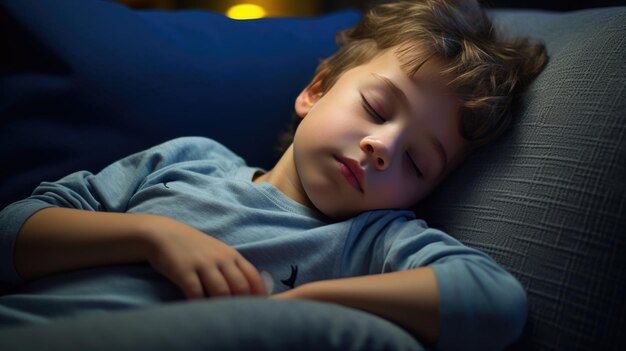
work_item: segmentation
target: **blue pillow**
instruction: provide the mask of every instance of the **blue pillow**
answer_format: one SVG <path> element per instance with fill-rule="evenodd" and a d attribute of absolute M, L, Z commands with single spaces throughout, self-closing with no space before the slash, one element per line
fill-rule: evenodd
<path fill-rule="evenodd" d="M 335 32 L 352 26 L 361 17 L 357 11 L 348 11 L 312 18 L 271 18 L 247 21 L 232 20 L 220 14 L 203 11 L 137 11 L 112 2 L 91 0 L 0 1 L 0 28 L 5 46 L 0 57 L 0 207 L 27 196 L 41 180 L 55 180 L 69 173 L 83 169 L 96 172 L 109 163 L 126 155 L 180 135 L 201 135 L 217 139 L 245 158 L 249 164 L 269 168 L 279 156 L 273 149 L 278 135 L 288 126 L 296 94 L 310 81 L 319 60 L 335 52 Z"/>

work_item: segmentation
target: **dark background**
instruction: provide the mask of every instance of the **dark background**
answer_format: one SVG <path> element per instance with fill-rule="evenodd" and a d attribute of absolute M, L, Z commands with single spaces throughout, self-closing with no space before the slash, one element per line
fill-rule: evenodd
<path fill-rule="evenodd" d="M 383 2 L 383 0 L 369 0 L 363 1 L 349 0 L 247 0 L 129 0 L 115 0 L 131 7 L 147 9 L 183 9 L 198 8 L 221 12 L 225 12 L 227 8 L 236 4 L 245 3 L 258 4 L 271 9 L 267 15 L 274 16 L 309 16 L 350 8 L 363 10 L 376 3 Z M 507 0 L 478 0 L 486 6 L 493 8 L 532 8 L 556 11 L 569 11 L 587 8 L 615 6 L 626 6 L 626 0 Z"/>

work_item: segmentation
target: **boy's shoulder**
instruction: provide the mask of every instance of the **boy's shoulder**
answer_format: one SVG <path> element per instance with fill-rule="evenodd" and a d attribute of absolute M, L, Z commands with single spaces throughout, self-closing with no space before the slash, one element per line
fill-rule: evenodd
<path fill-rule="evenodd" d="M 195 160 L 217 159 L 226 160 L 232 162 L 244 164 L 244 160 L 227 147 L 215 140 L 210 138 L 198 136 L 186 136 L 172 139 L 164 142 L 145 151 L 150 154 L 158 154 L 166 158 L 170 158 L 175 162 Z"/>
<path fill-rule="evenodd" d="M 430 229 L 425 221 L 416 217 L 416 214 L 410 210 L 381 209 L 364 212 L 352 218 L 352 222 L 351 226 L 353 231 L 362 233 L 367 232 L 378 235 L 383 234 L 396 234 L 407 230 L 415 233 Z"/>
<path fill-rule="evenodd" d="M 225 146 L 218 142 L 212 139 L 204 137 L 191 136 L 189 137 L 181 137 L 169 140 L 130 155 L 110 165 L 111 169 L 126 168 L 145 168 L 153 172 L 157 170 L 165 171 L 165 169 L 178 168 L 186 165 L 185 167 L 203 168 L 206 170 L 212 169 L 233 170 L 247 166 L 244 160 Z"/>
<path fill-rule="evenodd" d="M 350 240 L 377 240 L 384 237 L 387 242 L 397 241 L 396 240 L 408 243 L 412 242 L 425 244 L 429 242 L 443 242 L 447 245 L 456 245 L 460 244 L 457 239 L 441 229 L 429 226 L 425 220 L 417 217 L 415 212 L 408 210 L 383 209 L 364 212 L 351 219 L 350 236 L 355 237 Z"/>
<path fill-rule="evenodd" d="M 153 148 L 166 149 L 185 149 L 194 150 L 192 149 L 204 150 L 216 148 L 221 148 L 230 151 L 227 147 L 215 140 L 207 137 L 199 136 L 183 136 L 168 140 L 157 145 Z"/>

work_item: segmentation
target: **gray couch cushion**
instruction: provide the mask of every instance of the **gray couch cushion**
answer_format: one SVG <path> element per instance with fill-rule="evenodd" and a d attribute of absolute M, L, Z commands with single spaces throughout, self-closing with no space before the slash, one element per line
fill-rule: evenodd
<path fill-rule="evenodd" d="M 360 351 L 365 350 L 418 351 L 425 350 L 410 334 L 383 319 L 364 312 L 333 304 L 299 300 L 279 301 L 260 298 L 239 297 L 175 303 L 151 308 L 78 318 L 59 319 L 54 322 L 0 330 L 0 343 L 3 351 L 18 350 L 61 350 L 65 351 L 72 350 L 180 350 L 191 351 L 218 350 L 222 351 L 249 350 L 259 351 L 270 350 L 311 350 Z"/>
<path fill-rule="evenodd" d="M 494 144 L 477 152 L 420 206 L 419 212 L 432 226 L 442 228 L 468 245 L 486 251 L 521 280 L 529 295 L 529 319 L 523 336 L 515 347 L 565 350 L 609 348 L 626 349 L 622 337 L 626 324 L 626 66 L 626 8 L 606 8 L 562 14 L 539 12 L 495 11 L 496 22 L 514 35 L 532 36 L 546 43 L 550 61 L 517 108 L 517 119 L 510 131 Z"/>

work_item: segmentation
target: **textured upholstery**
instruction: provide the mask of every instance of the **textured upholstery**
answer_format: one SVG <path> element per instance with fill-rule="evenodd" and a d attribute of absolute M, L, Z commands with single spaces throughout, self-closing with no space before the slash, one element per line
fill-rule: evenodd
<path fill-rule="evenodd" d="M 420 212 L 431 226 L 442 228 L 468 245 L 482 249 L 517 276 L 526 288 L 529 298 L 529 318 L 524 335 L 516 347 L 528 349 L 626 349 L 623 335 L 626 323 L 626 8 L 608 8 L 561 14 L 529 12 L 496 12 L 497 22 L 512 34 L 529 35 L 545 42 L 550 58 L 549 64 L 530 88 L 526 97 L 517 108 L 517 119 L 510 131 L 497 143 L 477 152 L 421 206 Z"/>

